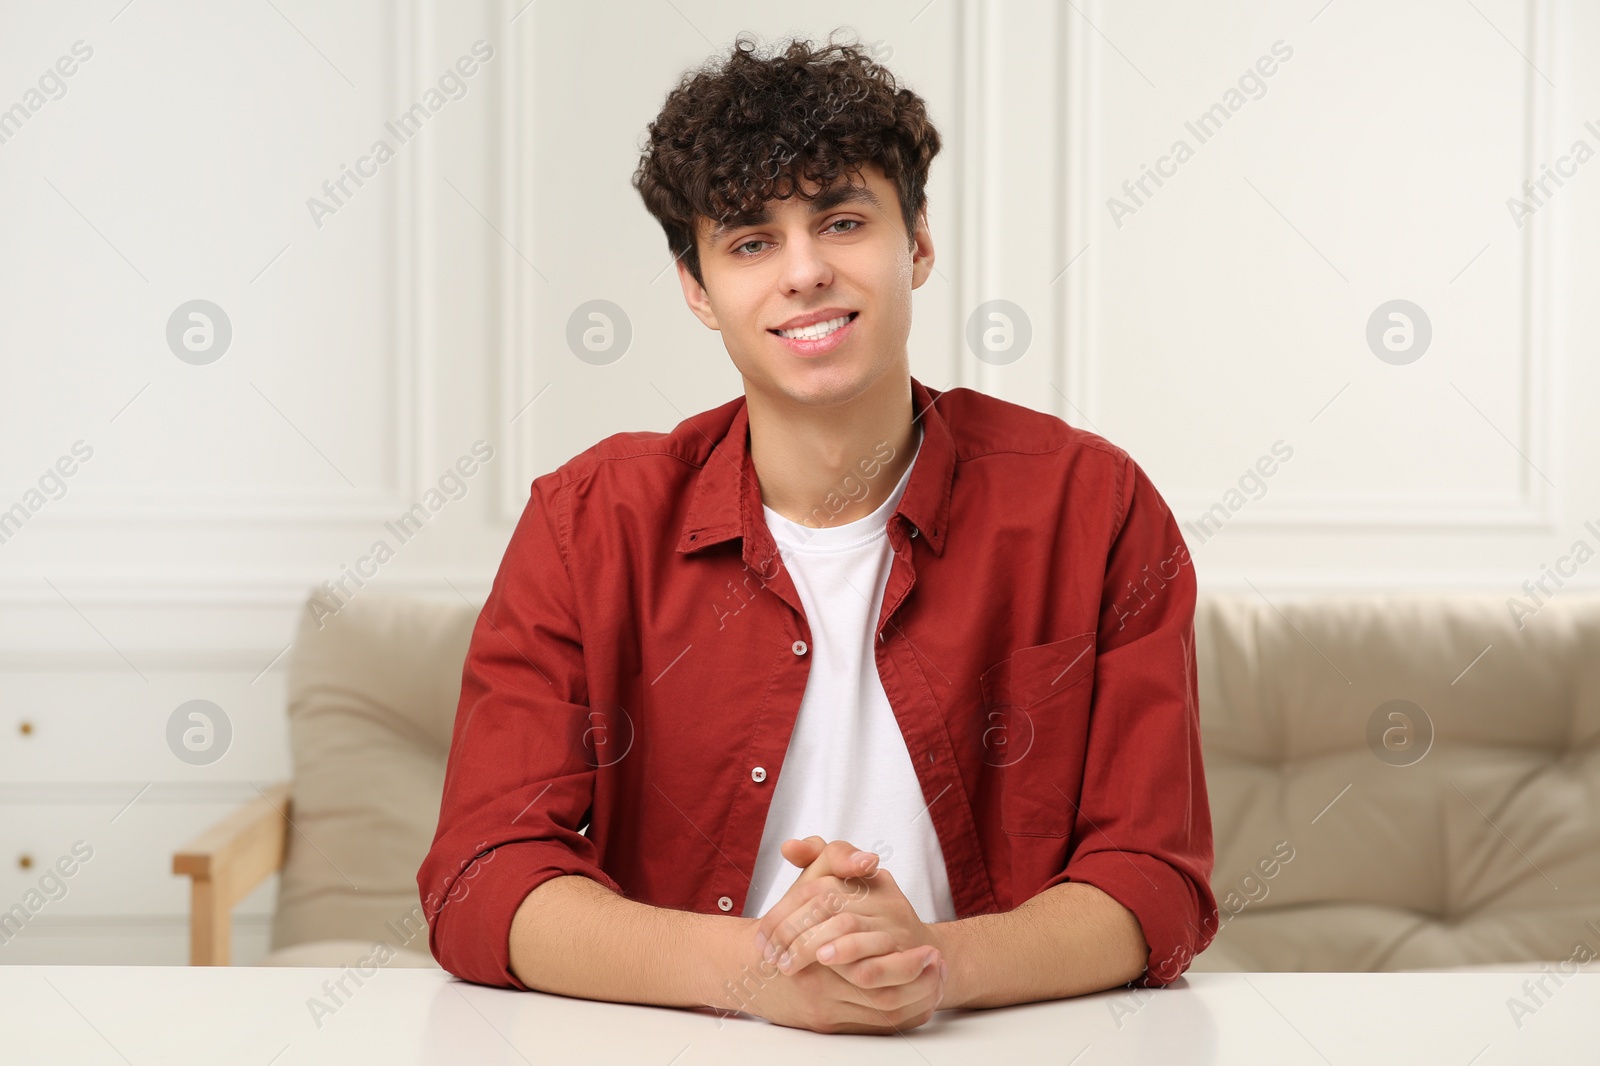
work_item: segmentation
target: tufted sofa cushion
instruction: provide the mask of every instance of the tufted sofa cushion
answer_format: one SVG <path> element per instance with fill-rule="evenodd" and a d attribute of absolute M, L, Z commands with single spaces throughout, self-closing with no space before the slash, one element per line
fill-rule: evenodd
<path fill-rule="evenodd" d="M 1428 594 L 1265 601 L 1261 596 L 1201 596 L 1195 615 L 1203 746 L 1217 850 L 1213 884 L 1222 914 L 1214 945 L 1193 962 L 1193 970 L 1408 970 L 1541 960 L 1582 962 L 1600 955 L 1600 597 L 1568 592 L 1517 623 L 1503 597 Z"/>
<path fill-rule="evenodd" d="M 468 643 L 481 606 L 459 601 L 430 602 L 365 591 L 357 594 L 332 616 L 311 607 L 330 600 L 314 593 L 301 617 L 289 664 L 288 711 L 293 764 L 291 829 L 278 891 L 266 965 L 353 965 L 382 941 L 394 955 L 385 965 L 435 966 L 414 878 L 436 828 L 446 761 Z"/>

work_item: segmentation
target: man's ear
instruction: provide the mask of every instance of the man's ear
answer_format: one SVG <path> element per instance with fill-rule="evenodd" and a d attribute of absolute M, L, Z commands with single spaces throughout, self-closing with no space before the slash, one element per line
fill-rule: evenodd
<path fill-rule="evenodd" d="M 935 259 L 935 251 L 926 213 L 926 205 L 916 215 L 916 225 L 912 238 L 912 263 L 913 267 L 912 288 L 920 287 L 931 273 Z"/>
<path fill-rule="evenodd" d="M 710 329 L 720 330 L 715 313 L 712 309 L 708 294 L 702 285 L 696 280 L 686 264 L 683 257 L 679 255 L 675 263 L 681 286 L 687 303 L 692 312 Z"/>

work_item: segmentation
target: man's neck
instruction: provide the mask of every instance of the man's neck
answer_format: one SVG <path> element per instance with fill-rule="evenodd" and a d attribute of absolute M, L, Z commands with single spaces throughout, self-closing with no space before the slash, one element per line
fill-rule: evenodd
<path fill-rule="evenodd" d="M 824 409 L 769 404 L 747 390 L 751 452 L 765 505 L 790 520 L 811 527 L 837 526 L 870 515 L 889 497 L 913 459 L 918 430 L 912 422 L 912 401 L 909 376 L 885 375 L 868 391 L 845 405 Z"/>

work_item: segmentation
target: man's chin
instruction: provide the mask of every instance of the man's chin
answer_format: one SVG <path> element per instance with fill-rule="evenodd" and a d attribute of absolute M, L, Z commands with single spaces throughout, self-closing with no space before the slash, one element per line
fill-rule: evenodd
<path fill-rule="evenodd" d="M 824 372 L 822 367 L 810 373 L 782 375 L 775 381 L 777 394 L 794 405 L 818 409 L 839 407 L 861 396 L 870 384 L 857 372 L 838 370 Z"/>

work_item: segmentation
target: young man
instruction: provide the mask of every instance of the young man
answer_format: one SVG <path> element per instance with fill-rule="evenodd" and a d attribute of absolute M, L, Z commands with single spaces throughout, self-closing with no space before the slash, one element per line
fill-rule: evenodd
<path fill-rule="evenodd" d="M 471 639 L 434 843 L 418 874 L 434 957 L 466 980 L 595 999 L 736 1010 L 815 1031 L 889 1033 L 925 1023 L 938 1008 L 995 1006 L 1176 979 L 1216 933 L 1211 826 L 1200 748 L 1193 636 L 1194 575 L 1175 519 L 1139 466 L 1119 447 L 1054 417 L 964 389 L 935 391 L 909 375 L 911 296 L 934 268 L 923 186 L 941 142 L 920 100 L 856 47 L 797 42 L 765 59 L 742 39 L 722 64 L 686 76 L 656 119 L 634 183 L 666 233 L 690 310 L 717 332 L 744 380 L 744 395 L 662 432 L 614 434 L 535 482 Z"/>

